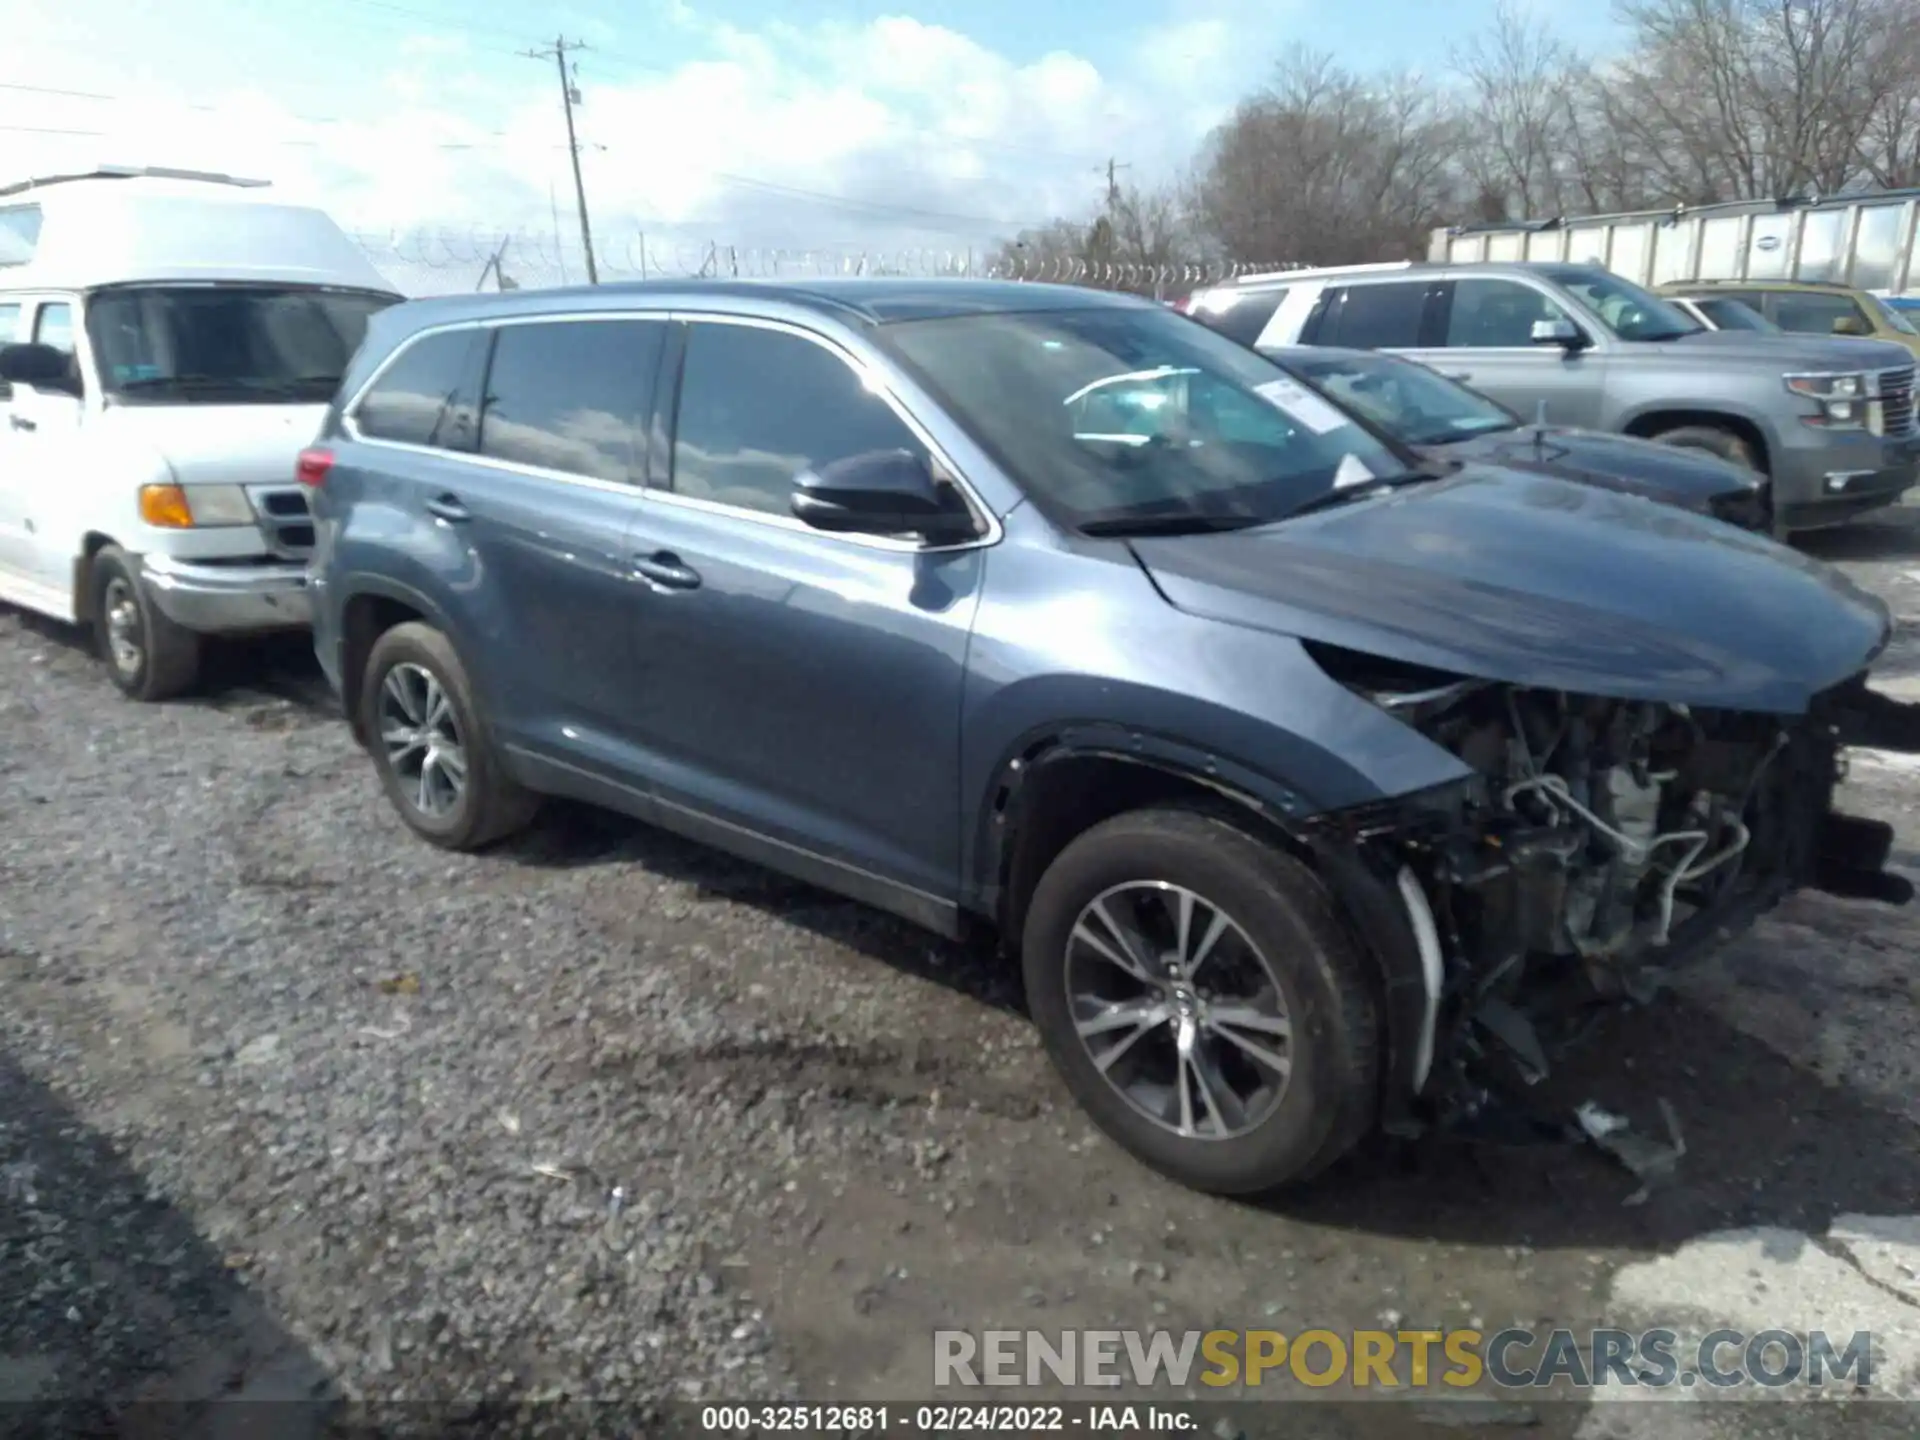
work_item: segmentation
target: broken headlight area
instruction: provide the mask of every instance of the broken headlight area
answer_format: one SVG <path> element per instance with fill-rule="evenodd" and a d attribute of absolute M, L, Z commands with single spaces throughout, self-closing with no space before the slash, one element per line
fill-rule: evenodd
<path fill-rule="evenodd" d="M 1844 732 L 1822 706 L 1799 718 L 1575 695 L 1470 679 L 1316 647 L 1315 657 L 1330 674 L 1464 761 L 1474 774 L 1467 782 L 1342 814 L 1328 824 L 1352 858 L 1407 910 L 1400 958 L 1385 967 L 1409 988 L 1438 986 L 1416 1018 L 1411 999 L 1399 1012 L 1400 1089 L 1416 1094 L 1429 1119 L 1477 1109 L 1491 1088 L 1543 1079 L 1555 1054 L 1577 1041 L 1597 1005 L 1650 998 L 1666 970 L 1742 928 L 1795 888 L 1810 887 L 1901 904 L 1912 896 L 1910 884 L 1885 872 L 1891 827 L 1832 812 Z"/>

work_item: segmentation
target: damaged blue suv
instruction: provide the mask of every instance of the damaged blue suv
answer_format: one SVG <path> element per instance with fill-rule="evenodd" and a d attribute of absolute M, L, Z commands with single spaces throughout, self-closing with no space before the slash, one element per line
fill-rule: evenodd
<path fill-rule="evenodd" d="M 1538 473 L 1426 460 L 1307 382 L 1163 306 L 1043 285 L 872 280 L 624 285 L 411 302 L 377 314 L 316 444 L 299 462 L 319 528 L 311 581 L 317 652 L 399 816 L 430 843 L 472 850 L 525 826 L 546 794 L 607 805 L 955 936 L 984 925 L 1022 965 L 1032 1015 L 1066 1084 L 1102 1128 L 1147 1163 L 1208 1191 L 1261 1192 L 1317 1173 L 1372 1130 L 1462 1124 L 1543 1064 L 1549 1038 L 1595 997 L 1622 996 L 1802 885 L 1905 903 L 1912 889 L 1886 870 L 1890 828 L 1833 813 L 1839 746 L 1920 744 L 1911 715 L 1865 686 L 1891 629 L 1887 608 L 1827 567 L 1703 514 Z"/>

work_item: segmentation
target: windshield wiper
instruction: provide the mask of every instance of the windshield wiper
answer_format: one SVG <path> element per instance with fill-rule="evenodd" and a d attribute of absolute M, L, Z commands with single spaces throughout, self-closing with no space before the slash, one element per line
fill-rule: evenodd
<path fill-rule="evenodd" d="M 183 375 L 141 377 L 120 382 L 117 388 L 123 392 L 168 389 L 199 389 L 204 388 L 247 389 L 247 382 L 232 378 L 201 374 L 181 374 Z"/>
<path fill-rule="evenodd" d="M 339 386 L 342 377 L 337 374 L 321 374 L 251 382 L 259 388 L 276 392 L 302 391 L 317 388 L 323 388 L 330 392 Z"/>
<path fill-rule="evenodd" d="M 1083 534 L 1096 537 L 1137 537 L 1172 536 L 1229 532 L 1271 523 L 1268 518 L 1211 516 L 1191 513 L 1107 517 L 1089 520 L 1077 526 Z"/>
<path fill-rule="evenodd" d="M 1394 476 L 1370 479 L 1363 482 L 1327 491 L 1290 510 L 1285 518 L 1290 519 L 1375 496 L 1386 491 L 1402 488 L 1417 483 L 1447 478 L 1451 471 L 1415 469 Z"/>

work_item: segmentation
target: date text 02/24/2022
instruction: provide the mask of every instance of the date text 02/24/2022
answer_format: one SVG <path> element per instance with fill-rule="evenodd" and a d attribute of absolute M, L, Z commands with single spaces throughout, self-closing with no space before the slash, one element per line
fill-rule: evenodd
<path fill-rule="evenodd" d="M 897 1434 L 1030 1434 L 1047 1432 L 1190 1431 L 1199 1427 L 1196 1417 L 1176 1407 L 1132 1405 L 990 1405 L 944 1404 L 913 1406 L 839 1405 L 704 1406 L 701 1411 L 701 1430 L 717 1434 L 752 1435 L 787 1433 L 851 1437 Z"/>

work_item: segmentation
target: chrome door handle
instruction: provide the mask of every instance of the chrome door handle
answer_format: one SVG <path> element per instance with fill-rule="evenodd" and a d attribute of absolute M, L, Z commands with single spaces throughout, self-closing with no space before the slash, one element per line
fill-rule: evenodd
<path fill-rule="evenodd" d="M 455 495 L 444 494 L 426 502 L 425 508 L 431 515 L 450 523 L 463 523 L 472 519 L 471 514 Z"/>
<path fill-rule="evenodd" d="M 672 552 L 660 551 L 634 560 L 634 568 L 637 574 L 656 587 L 683 590 L 695 589 L 702 583 L 699 573 L 681 562 Z"/>
<path fill-rule="evenodd" d="M 9 419 L 10 428 L 18 431 L 31 432 L 37 431 L 37 423 L 31 419 L 15 414 L 10 414 Z"/>

